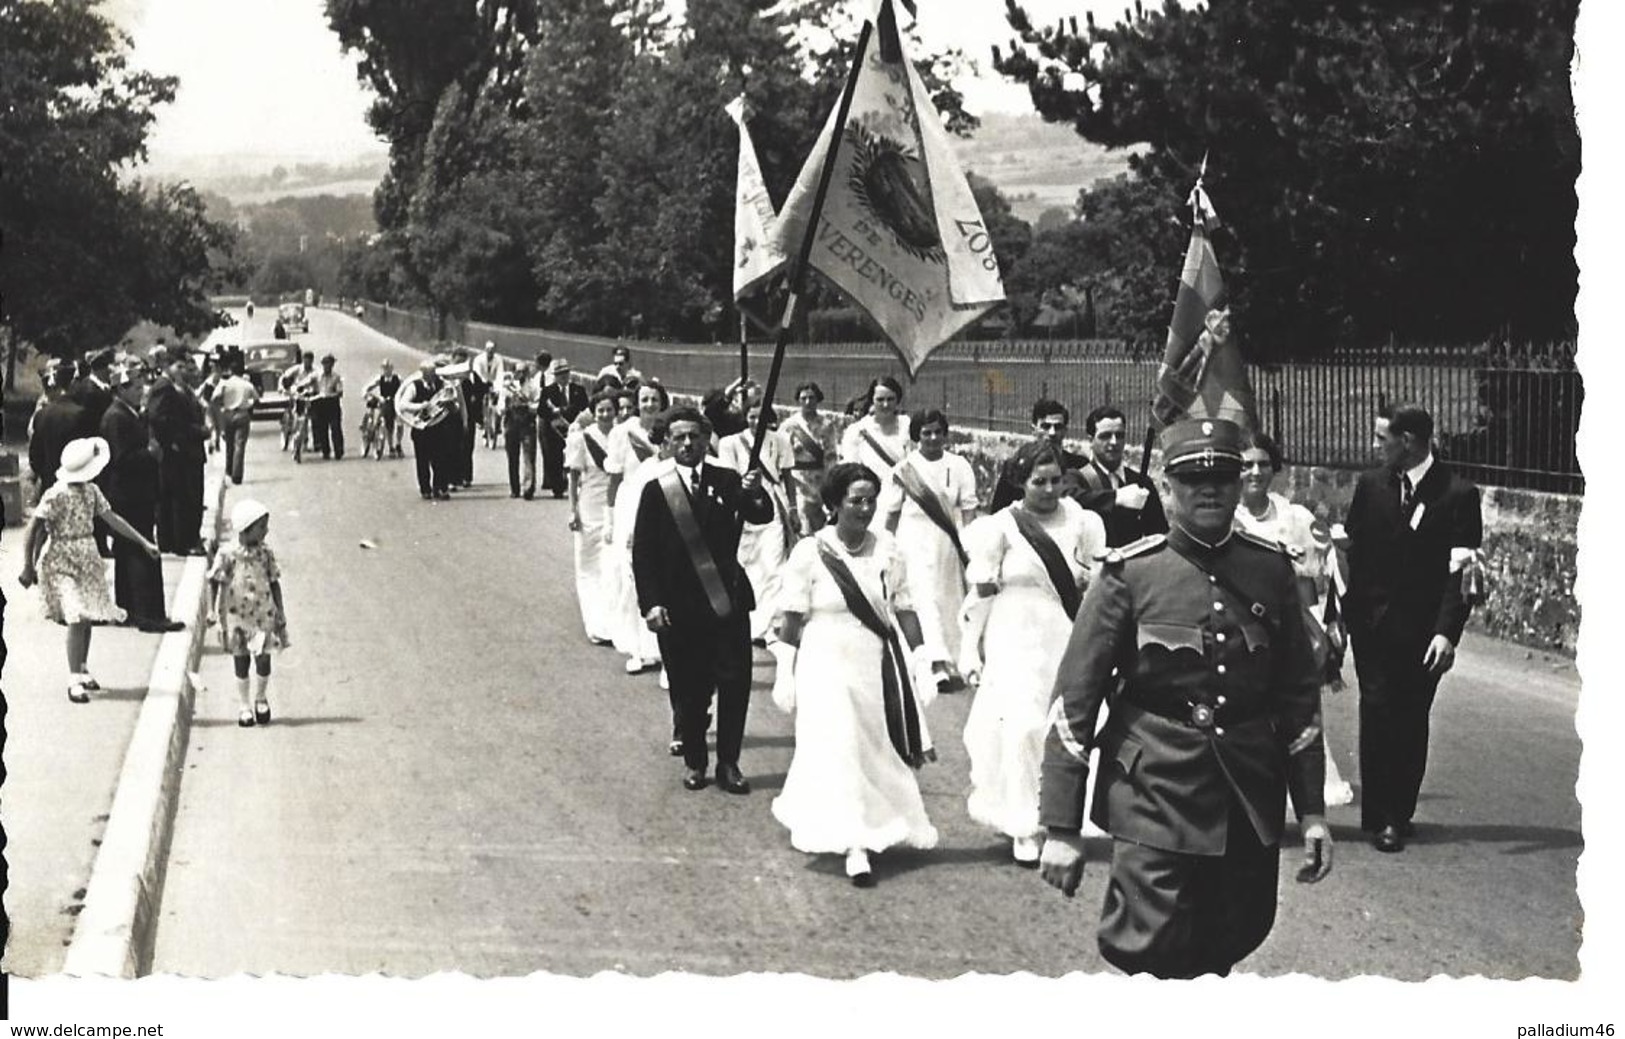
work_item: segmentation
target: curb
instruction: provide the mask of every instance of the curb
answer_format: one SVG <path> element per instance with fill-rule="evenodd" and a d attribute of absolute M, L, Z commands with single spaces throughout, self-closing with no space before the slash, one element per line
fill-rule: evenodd
<path fill-rule="evenodd" d="M 210 470 L 203 530 L 212 532 L 210 557 L 189 557 L 176 590 L 172 614 L 186 619 L 187 629 L 163 635 L 117 783 L 110 812 L 62 970 L 65 975 L 135 978 L 150 970 L 184 758 L 188 746 L 195 694 L 187 674 L 195 669 L 202 649 L 207 612 L 207 575 L 213 545 L 220 537 L 226 483 L 222 464 Z"/>

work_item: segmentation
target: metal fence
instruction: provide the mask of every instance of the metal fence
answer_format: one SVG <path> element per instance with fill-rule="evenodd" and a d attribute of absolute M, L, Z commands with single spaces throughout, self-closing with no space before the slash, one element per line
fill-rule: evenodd
<path fill-rule="evenodd" d="M 1341 350 L 1317 360 L 1250 368 L 1264 427 L 1281 443 L 1290 463 L 1360 469 L 1374 462 L 1372 423 L 1384 402 L 1413 401 L 1429 409 L 1435 419 L 1439 452 L 1482 484 L 1582 494 L 1584 488 L 1574 444 L 1583 392 L 1571 342 L 1535 345 L 1511 344 L 1470 348 L 1384 346 Z M 1123 410 L 1130 430 L 1147 429 L 1160 356 L 1147 356 L 1114 339 L 1112 340 L 949 342 L 936 351 L 912 384 L 894 353 L 882 342 L 791 344 L 781 376 L 779 401 L 788 401 L 797 383 L 816 380 L 833 408 L 862 393 L 876 375 L 890 374 L 904 384 L 906 407 L 938 407 L 959 424 L 1006 431 L 1029 430 L 1031 402 L 1045 396 L 1068 404 L 1079 427 L 1084 412 L 1106 402 Z M 366 321 L 393 337 L 426 348 L 448 341 L 476 344 L 492 339 L 503 355 L 531 358 L 539 351 L 570 359 L 577 372 L 593 372 L 608 363 L 614 346 L 629 346 L 636 367 L 678 392 L 700 393 L 726 384 L 740 374 L 739 344 L 702 344 L 623 340 L 470 322 L 448 322 L 443 329 L 427 316 L 367 303 Z M 771 358 L 771 342 L 752 342 L 748 349 L 749 374 L 764 380 Z"/>

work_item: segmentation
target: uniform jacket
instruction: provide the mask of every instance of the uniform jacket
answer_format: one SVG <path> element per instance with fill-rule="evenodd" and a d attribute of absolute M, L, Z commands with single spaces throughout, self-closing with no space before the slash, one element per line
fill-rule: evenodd
<path fill-rule="evenodd" d="M 1091 460 L 1078 472 L 1083 489 L 1076 497 L 1080 504 L 1102 516 L 1106 529 L 1108 546 L 1115 547 L 1126 545 L 1146 536 L 1166 533 L 1169 528 L 1157 487 L 1150 478 L 1123 464 L 1119 470 L 1125 484 L 1143 487 L 1149 491 L 1145 506 L 1139 510 L 1120 508 L 1115 503 L 1116 489 L 1106 471 Z"/>
<path fill-rule="evenodd" d="M 716 617 L 677 529 L 659 479 L 644 485 L 638 505 L 632 542 L 633 569 L 640 612 L 645 614 L 656 605 L 667 607 L 674 629 L 714 623 Z M 694 496 L 694 515 L 736 612 L 745 612 L 755 607 L 753 588 L 737 560 L 741 517 L 752 523 L 766 523 L 774 519 L 774 507 L 765 490 L 759 487 L 751 494 L 742 489 L 740 473 L 709 460 L 701 466 L 700 493 Z"/>
<path fill-rule="evenodd" d="M 1217 856 L 1225 851 L 1231 796 L 1238 797 L 1262 843 L 1273 847 L 1280 837 L 1289 782 L 1299 815 L 1323 812 L 1323 745 L 1318 736 L 1319 680 L 1289 559 L 1281 548 L 1240 532 L 1209 549 L 1177 529 L 1109 556 L 1087 594 L 1059 668 L 1042 767 L 1040 820 L 1063 831 L 1079 829 L 1099 709 L 1108 704 L 1108 721 L 1098 739 L 1100 768 L 1091 818 L 1115 837 L 1174 852 Z M 1289 743 L 1308 736 L 1306 748 L 1290 755 Z"/>
<path fill-rule="evenodd" d="M 1425 645 L 1435 633 L 1458 643 L 1470 610 L 1460 595 L 1460 573 L 1449 573 L 1450 548 L 1479 548 L 1483 540 L 1479 489 L 1436 459 L 1414 491 L 1411 514 L 1401 515 L 1399 485 L 1393 471 L 1385 467 L 1367 471 L 1358 480 L 1345 526 L 1350 540 L 1348 586 L 1343 608 L 1351 629 L 1374 632 L 1393 641 Z"/>

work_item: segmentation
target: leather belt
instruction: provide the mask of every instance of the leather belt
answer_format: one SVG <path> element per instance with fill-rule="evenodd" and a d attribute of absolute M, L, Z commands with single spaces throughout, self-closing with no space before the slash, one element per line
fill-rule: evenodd
<path fill-rule="evenodd" d="M 1165 719 L 1201 730 L 1211 730 L 1223 725 L 1239 725 L 1264 717 L 1266 713 L 1263 709 L 1244 710 L 1233 704 L 1217 705 L 1204 702 L 1192 703 L 1175 701 L 1169 698 L 1146 700 L 1131 695 L 1125 698 L 1130 706 Z"/>

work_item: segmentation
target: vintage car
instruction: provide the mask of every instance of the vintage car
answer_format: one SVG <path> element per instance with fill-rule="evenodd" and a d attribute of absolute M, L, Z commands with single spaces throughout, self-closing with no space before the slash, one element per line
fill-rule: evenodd
<path fill-rule="evenodd" d="M 279 306 L 278 317 L 285 329 L 289 334 L 309 332 L 309 325 L 304 304 L 295 302 L 286 302 Z"/>
<path fill-rule="evenodd" d="M 298 363 L 301 347 L 289 341 L 272 339 L 241 344 L 244 360 L 244 373 L 261 392 L 253 412 L 255 418 L 270 416 L 279 417 L 292 406 L 291 398 L 282 391 L 279 382 L 284 371 Z"/>

